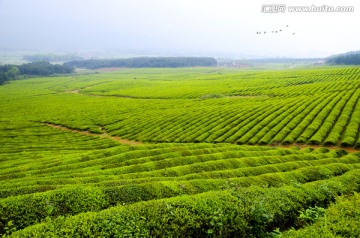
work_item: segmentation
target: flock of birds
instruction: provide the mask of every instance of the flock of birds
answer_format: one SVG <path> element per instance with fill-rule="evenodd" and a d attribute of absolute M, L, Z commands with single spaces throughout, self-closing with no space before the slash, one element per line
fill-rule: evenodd
<path fill-rule="evenodd" d="M 278 29 L 280 30 L 274 30 L 270 32 L 272 33 L 279 33 L 283 31 L 282 29 Z M 266 34 L 267 32 L 268 31 L 264 31 L 262 32 L 263 31 L 258 31 L 258 32 L 255 33 L 258 34 L 263 34 L 261 33 Z M 287 28 L 290 26 L 286 25 L 286 29 Z M 293 35 L 295 35 L 294 31 L 292 34 Z"/>

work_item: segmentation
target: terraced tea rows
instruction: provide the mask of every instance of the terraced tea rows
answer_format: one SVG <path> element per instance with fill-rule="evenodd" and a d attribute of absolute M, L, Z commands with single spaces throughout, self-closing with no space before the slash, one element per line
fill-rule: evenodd
<path fill-rule="evenodd" d="M 144 237 L 269 237 L 281 232 L 286 236 L 302 234 L 302 229 L 297 232 L 286 231 L 292 228 L 303 228 L 306 224 L 298 217 L 301 213 L 316 206 L 333 211 L 337 197 L 352 195 L 360 190 L 360 151 L 359 131 L 360 115 L 360 72 L 358 68 L 329 68 L 276 71 L 239 71 L 228 69 L 203 68 L 199 69 L 150 69 L 124 70 L 114 73 L 19 80 L 0 87 L 0 234 L 16 237 L 122 237 L 127 236 Z M 299 149 L 303 144 L 311 147 Z"/>
<path fill-rule="evenodd" d="M 195 142 L 251 144 L 287 144 L 300 143 L 330 146 L 360 147 L 359 132 L 360 121 L 359 108 L 360 81 L 358 68 L 345 68 L 329 69 L 286 71 L 242 71 L 238 72 L 200 69 L 182 70 L 164 70 L 163 75 L 159 69 L 143 70 L 126 70 L 116 73 L 83 76 L 68 78 L 59 78 L 54 82 L 50 80 L 30 80 L 26 83 L 18 82 L 6 86 L 23 92 L 24 98 L 12 98 L 11 91 L 7 93 L 6 100 L 11 100 L 10 108 L 16 117 L 26 115 L 27 120 L 50 123 L 78 130 L 89 130 L 95 133 L 106 133 L 126 139 L 148 142 L 171 142 L 184 143 Z M 128 93 L 120 95 L 112 91 L 115 87 L 125 92 L 129 87 L 141 91 L 143 96 L 150 92 L 158 96 L 140 98 L 135 94 Z M 7 117 L 8 109 L 3 109 L 4 120 L 12 120 Z M 191 91 L 195 96 L 187 97 L 187 91 Z M 172 97 L 165 96 L 165 92 L 172 93 Z M 31 89 L 32 95 L 24 87 Z M 98 95 L 91 98 L 87 95 Z M 68 93 L 75 91 L 79 93 Z"/>
<path fill-rule="evenodd" d="M 360 169 L 360 155 L 347 153 L 341 150 L 330 151 L 326 149 L 282 149 L 271 147 L 243 146 L 224 144 L 200 144 L 168 144 L 148 145 L 132 147 L 124 146 L 117 146 L 107 149 L 100 149 L 80 154 L 73 153 L 57 156 L 27 160 L 23 158 L 12 158 L 11 162 L 16 168 L 4 163 L 0 169 L 2 182 L 0 186 L 1 222 L 3 232 L 9 222 L 18 229 L 33 225 L 49 217 L 56 217 L 64 215 L 73 215 L 87 211 L 96 211 L 117 205 L 179 196 L 185 194 L 189 195 L 212 191 L 246 188 L 255 185 L 266 187 L 281 187 L 285 185 L 306 184 L 310 182 L 331 179 Z M 98 137 L 94 142 L 101 143 L 109 140 Z M 48 144 L 57 143 L 57 139 L 52 140 L 48 139 Z M 49 148 L 43 148 L 41 154 L 48 153 Z M 50 130 L 45 125 L 41 129 Z M 75 138 L 79 136 L 75 133 L 71 136 Z M 57 128 L 51 128 L 55 133 Z M 52 212 L 48 214 L 49 206 Z"/>
<path fill-rule="evenodd" d="M 68 108 L 60 109 L 60 115 L 47 117 L 39 120 L 61 125 L 76 129 L 88 129 L 99 134 L 98 125 L 102 126 L 110 134 L 133 140 L 152 142 L 206 142 L 248 144 L 285 144 L 300 143 L 334 146 L 359 147 L 359 126 L 360 118 L 357 112 L 360 106 L 359 97 L 360 76 L 358 68 L 255 72 L 201 71 L 201 78 L 197 70 L 182 71 L 178 70 L 169 71 L 173 74 L 161 74 L 156 70 L 124 71 L 116 74 L 83 76 L 70 79 L 49 88 L 58 92 L 79 92 L 75 95 L 69 94 L 57 94 L 65 101 L 74 99 L 82 106 L 72 105 L 71 109 L 82 112 L 69 116 Z M 151 96 L 139 97 L 133 90 L 145 95 L 151 92 Z M 84 121 L 83 116 L 91 118 L 89 122 Z M 98 97 L 89 98 L 85 95 L 97 95 Z M 190 90 L 193 96 L 187 96 Z M 60 116 L 66 114 L 66 119 Z"/>

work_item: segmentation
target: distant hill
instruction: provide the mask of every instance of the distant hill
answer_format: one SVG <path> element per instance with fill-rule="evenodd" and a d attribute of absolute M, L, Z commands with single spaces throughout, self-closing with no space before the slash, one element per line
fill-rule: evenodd
<path fill-rule="evenodd" d="M 360 65 L 360 51 L 351 51 L 346 53 L 330 56 L 331 57 L 326 58 L 326 63 L 329 64 L 349 65 Z"/>
<path fill-rule="evenodd" d="M 76 55 L 66 54 L 67 55 L 49 54 L 34 54 L 32 55 L 23 55 L 23 59 L 26 61 L 33 62 L 47 61 L 48 62 L 63 62 L 79 60 L 83 60 L 83 58 Z"/>

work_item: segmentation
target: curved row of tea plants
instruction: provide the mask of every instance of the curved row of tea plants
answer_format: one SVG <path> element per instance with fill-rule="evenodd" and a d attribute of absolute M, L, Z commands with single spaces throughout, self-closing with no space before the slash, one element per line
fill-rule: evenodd
<path fill-rule="evenodd" d="M 89 211 L 99 211 L 114 205 L 179 196 L 185 194 L 196 194 L 205 192 L 231 189 L 256 185 L 268 187 L 280 187 L 286 185 L 298 185 L 320 180 L 334 178 L 360 168 L 360 156 L 356 154 L 348 154 L 341 150 L 330 151 L 326 149 L 282 149 L 270 147 L 242 146 L 227 144 L 169 144 L 147 145 L 133 147 L 123 146 L 116 146 L 106 149 L 98 149 L 90 152 L 79 154 L 65 154 L 60 157 L 45 158 L 36 161 L 19 158 L 19 163 L 15 168 L 11 166 L 4 166 L 0 168 L 2 182 L 0 186 L 0 198 L 1 229 L 4 234 L 11 223 L 12 228 L 21 229 L 33 224 L 61 216 L 67 216 Z M 105 140 L 98 137 L 99 142 Z M 48 143 L 52 142 L 48 137 Z"/>
<path fill-rule="evenodd" d="M 46 236 L 57 237 L 72 237 L 76 236 L 83 237 L 143 236 L 151 237 L 156 236 L 166 237 L 195 236 L 228 237 L 232 236 L 243 237 L 263 237 L 268 236 L 276 230 L 284 230 L 302 225 L 298 218 L 300 211 L 314 206 L 326 207 L 340 194 L 351 194 L 354 190 L 358 191 L 360 183 L 358 175 L 359 171 L 355 170 L 342 176 L 324 181 L 318 181 L 296 186 L 286 186 L 278 188 L 270 188 L 254 187 L 233 189 L 220 192 L 209 192 L 191 196 L 187 195 L 174 198 L 157 200 L 126 205 L 121 205 L 98 212 L 89 212 L 65 218 L 61 217 L 54 220 L 49 218 L 43 222 L 12 234 L 12 237 L 42 237 Z"/>

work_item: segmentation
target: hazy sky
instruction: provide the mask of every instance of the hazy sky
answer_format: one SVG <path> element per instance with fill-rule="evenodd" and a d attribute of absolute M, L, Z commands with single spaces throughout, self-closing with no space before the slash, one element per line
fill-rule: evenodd
<path fill-rule="evenodd" d="M 218 53 L 232 54 L 241 57 L 321 57 L 353 50 L 360 50 L 360 1 L 356 0 L 333 1 L 327 0 L 294 0 L 290 1 L 270 0 L 117 0 L 0 0 L 0 48 L 12 48 L 90 50 L 116 49 L 121 50 L 153 49 L 214 56 Z M 261 13 L 262 4 L 277 4 L 289 3 L 285 6 L 319 6 L 323 5 L 336 6 L 354 6 L 354 12 L 348 13 L 290 13 L 286 9 L 285 13 Z M 257 31 L 267 31 L 267 34 L 257 35 Z M 276 35 L 270 31 L 283 29 Z"/>

